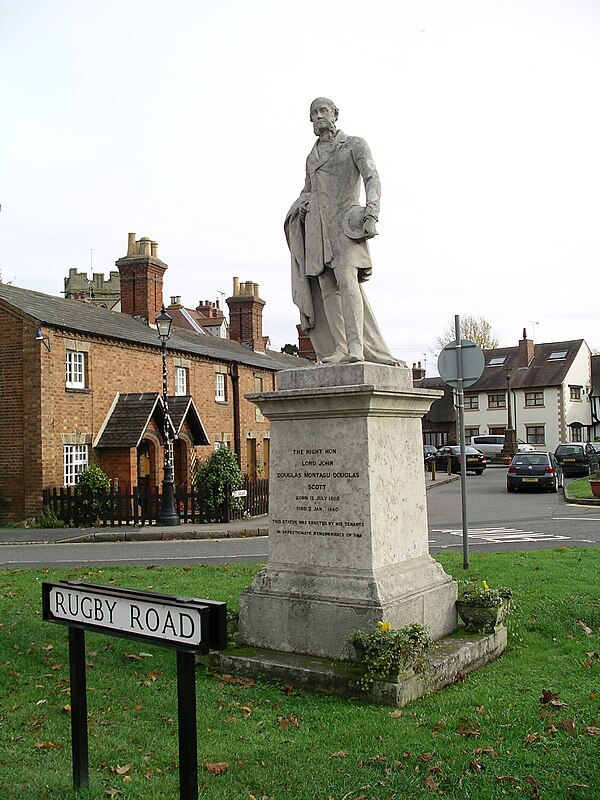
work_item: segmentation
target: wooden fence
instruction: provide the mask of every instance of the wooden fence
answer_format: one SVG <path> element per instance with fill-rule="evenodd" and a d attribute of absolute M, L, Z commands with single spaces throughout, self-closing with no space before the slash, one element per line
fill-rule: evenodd
<path fill-rule="evenodd" d="M 43 504 L 68 524 L 77 527 L 101 524 L 106 527 L 159 524 L 162 497 L 160 487 L 133 487 L 133 491 L 111 488 L 110 492 L 92 505 L 92 497 L 74 486 L 43 489 Z M 269 483 L 267 479 L 252 480 L 246 477 L 237 493 L 245 492 L 244 496 L 232 498 L 232 490 L 226 487 L 225 499 L 220 508 L 208 512 L 203 492 L 196 487 L 188 488 L 175 487 L 175 507 L 178 511 L 181 523 L 224 523 L 244 518 L 268 514 Z"/>

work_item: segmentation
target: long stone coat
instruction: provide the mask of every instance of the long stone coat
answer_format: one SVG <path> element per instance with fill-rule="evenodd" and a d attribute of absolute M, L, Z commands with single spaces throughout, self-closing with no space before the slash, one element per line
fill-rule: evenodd
<path fill-rule="evenodd" d="M 333 141 L 333 146 L 320 157 L 316 143 L 306 161 L 306 182 L 300 200 L 307 203 L 308 212 L 305 219 L 306 276 L 318 276 L 327 264 L 335 269 L 340 266 L 364 269 L 372 267 L 367 241 L 363 239 L 351 239 L 342 231 L 342 219 L 350 207 L 360 204 L 361 176 L 365 186 L 367 214 L 378 220 L 381 187 L 379 177 L 367 143 L 362 138 L 348 136 L 338 129 Z"/>
<path fill-rule="evenodd" d="M 342 131 L 337 131 L 333 147 L 320 158 L 315 145 L 307 160 L 305 189 L 288 212 L 284 226 L 291 257 L 292 298 L 299 309 L 302 328 L 308 332 L 315 351 L 321 359 L 334 354 L 335 344 L 325 315 L 318 277 L 326 266 L 356 268 L 364 274 L 370 272 L 371 262 L 366 239 L 351 239 L 343 233 L 341 223 L 347 210 L 359 204 L 361 183 L 361 177 L 365 184 L 366 202 L 366 213 L 377 219 L 379 213 L 380 181 L 368 146 L 362 138 L 346 136 Z M 405 364 L 394 359 L 385 343 L 360 282 L 364 311 L 364 360 L 388 364 Z M 301 205 L 309 209 L 303 224 L 299 213 Z"/>

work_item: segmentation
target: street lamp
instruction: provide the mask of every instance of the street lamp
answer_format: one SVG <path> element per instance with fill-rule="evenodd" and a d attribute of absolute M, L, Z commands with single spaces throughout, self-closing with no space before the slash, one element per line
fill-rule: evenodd
<path fill-rule="evenodd" d="M 161 341 L 163 381 L 162 393 L 164 416 L 164 473 L 162 485 L 161 512 L 158 521 L 161 525 L 170 526 L 179 525 L 179 516 L 175 507 L 173 465 L 171 454 L 171 432 L 169 422 L 167 387 L 166 346 L 171 331 L 172 319 L 166 312 L 163 303 L 160 314 L 155 319 L 159 337 Z"/>
<path fill-rule="evenodd" d="M 502 451 L 502 455 L 512 457 L 517 451 L 516 431 L 513 427 L 511 404 L 510 380 L 512 372 L 511 368 L 508 367 L 504 369 L 507 382 L 507 427 L 505 431 L 505 436 L 504 445 Z"/>

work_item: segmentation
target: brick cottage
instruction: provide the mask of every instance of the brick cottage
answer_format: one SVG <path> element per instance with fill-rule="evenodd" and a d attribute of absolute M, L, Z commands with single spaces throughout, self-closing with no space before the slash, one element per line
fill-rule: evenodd
<path fill-rule="evenodd" d="M 43 488 L 73 485 L 88 464 L 97 464 L 123 489 L 146 483 L 158 486 L 162 480 L 163 448 L 162 362 L 160 341 L 154 323 L 162 307 L 163 274 L 168 266 L 158 258 L 156 243 L 130 235 L 127 255 L 117 261 L 121 290 L 121 314 L 85 301 L 60 298 L 0 283 L 0 395 L 3 401 L 0 416 L 0 495 L 6 519 L 18 520 L 40 513 Z M 167 379 L 169 411 L 175 433 L 174 450 L 175 483 L 189 486 L 199 462 L 205 460 L 216 447 L 229 446 L 237 453 L 242 470 L 252 477 L 269 475 L 269 423 L 245 397 L 246 393 L 275 390 L 277 370 L 300 366 L 297 358 L 268 350 L 262 331 L 262 301 L 256 284 L 234 280 L 234 293 L 227 301 L 230 311 L 230 340 L 173 325 L 167 345 Z"/>

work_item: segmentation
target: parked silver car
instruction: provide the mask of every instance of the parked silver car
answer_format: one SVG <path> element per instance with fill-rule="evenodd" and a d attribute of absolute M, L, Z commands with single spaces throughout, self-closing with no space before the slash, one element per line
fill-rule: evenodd
<path fill-rule="evenodd" d="M 482 452 L 489 457 L 500 454 L 504 445 L 505 439 L 505 435 L 494 435 L 489 434 L 485 435 L 480 435 L 472 436 L 470 442 L 471 445 Z M 518 452 L 535 452 L 535 446 L 526 443 L 521 439 L 517 438 Z"/>

